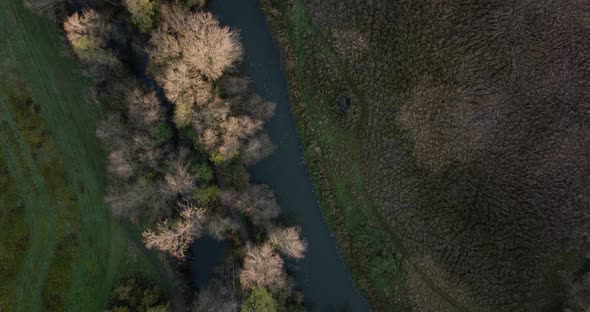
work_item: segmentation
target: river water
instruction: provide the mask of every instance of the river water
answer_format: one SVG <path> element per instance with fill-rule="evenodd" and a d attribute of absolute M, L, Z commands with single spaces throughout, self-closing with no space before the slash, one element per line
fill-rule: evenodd
<path fill-rule="evenodd" d="M 368 311 L 369 309 L 365 299 L 354 288 L 349 269 L 345 265 L 337 249 L 335 240 L 323 219 L 315 192 L 303 158 L 301 143 L 288 100 L 287 85 L 281 64 L 281 55 L 278 45 L 273 39 L 265 18 L 256 0 L 212 0 L 209 6 L 211 12 L 219 19 L 220 23 L 239 30 L 245 50 L 245 57 L 242 69 L 245 76 L 250 78 L 254 91 L 264 98 L 277 103 L 276 115 L 265 127 L 277 147 L 273 154 L 250 169 L 253 182 L 267 184 L 274 192 L 283 214 L 289 224 L 296 224 L 302 226 L 302 236 L 308 241 L 308 251 L 305 259 L 297 262 L 288 262 L 289 267 L 294 271 L 296 287 L 300 288 L 311 311 Z"/>

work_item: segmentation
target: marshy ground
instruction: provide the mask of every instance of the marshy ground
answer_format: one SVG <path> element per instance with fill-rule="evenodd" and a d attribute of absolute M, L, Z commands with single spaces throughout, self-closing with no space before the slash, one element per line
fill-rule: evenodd
<path fill-rule="evenodd" d="M 299 116 L 300 126 L 327 216 L 352 267 L 358 285 L 366 290 L 377 310 L 454 311 L 534 311 L 564 307 L 568 282 L 583 273 L 589 225 L 589 98 L 587 51 L 590 41 L 586 34 L 590 9 L 581 0 L 545 3 L 520 1 L 455 2 L 407 1 L 269 1 L 264 1 L 265 11 L 284 50 L 292 103 Z M 343 114 L 337 103 L 348 97 L 351 104 Z"/>

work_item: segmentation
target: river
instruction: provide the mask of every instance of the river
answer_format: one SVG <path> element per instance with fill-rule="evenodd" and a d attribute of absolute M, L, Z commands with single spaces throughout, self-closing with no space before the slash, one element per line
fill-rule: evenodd
<path fill-rule="evenodd" d="M 297 262 L 288 262 L 289 267 L 294 271 L 296 286 L 302 290 L 307 304 L 311 311 L 369 311 L 367 301 L 354 288 L 349 269 L 346 266 L 336 246 L 336 242 L 323 219 L 315 192 L 303 158 L 301 142 L 296 129 L 296 123 L 289 105 L 286 79 L 282 69 L 280 49 L 274 40 L 257 0 L 212 0 L 209 6 L 211 12 L 219 19 L 220 23 L 239 30 L 245 50 L 245 58 L 242 66 L 243 74 L 251 80 L 253 90 L 264 98 L 277 103 L 276 116 L 265 126 L 277 148 L 273 154 L 249 169 L 254 183 L 263 183 L 271 187 L 282 209 L 283 217 L 291 224 L 301 225 L 302 235 L 308 242 L 308 251 L 305 259 Z"/>

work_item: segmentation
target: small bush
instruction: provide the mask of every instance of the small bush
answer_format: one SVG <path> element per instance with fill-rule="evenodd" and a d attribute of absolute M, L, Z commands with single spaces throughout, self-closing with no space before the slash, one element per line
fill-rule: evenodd
<path fill-rule="evenodd" d="M 131 15 L 131 19 L 134 25 L 136 25 L 141 32 L 147 33 L 153 28 L 157 13 L 157 3 L 152 0 L 125 0 L 124 3 L 127 9 Z"/>
<path fill-rule="evenodd" d="M 203 163 L 196 166 L 195 170 L 197 173 L 198 178 L 199 176 L 199 180 L 205 183 L 209 183 L 213 181 L 214 177 L 214 173 L 211 167 L 206 163 Z"/>
<path fill-rule="evenodd" d="M 166 300 L 166 294 L 160 286 L 154 280 L 150 280 L 140 275 L 135 275 L 124 278 L 116 283 L 106 307 L 106 311 L 170 311 L 171 307 Z"/>
<path fill-rule="evenodd" d="M 272 312 L 277 311 L 276 304 L 270 293 L 266 289 L 262 288 L 254 288 L 241 307 L 241 312 Z"/>
<path fill-rule="evenodd" d="M 215 202 L 219 197 L 220 193 L 220 189 L 216 186 L 210 186 L 205 188 L 197 189 L 194 195 L 194 198 L 197 203 L 198 204 L 202 206 L 208 206 Z"/>
<path fill-rule="evenodd" d="M 152 135 L 157 142 L 160 143 L 165 142 L 171 139 L 173 135 L 172 129 L 171 128 L 168 124 L 164 123 L 159 123 L 152 131 Z"/>
<path fill-rule="evenodd" d="M 206 4 L 207 0 L 185 0 L 185 3 L 187 7 L 191 8 L 195 6 L 200 7 L 204 7 Z"/>

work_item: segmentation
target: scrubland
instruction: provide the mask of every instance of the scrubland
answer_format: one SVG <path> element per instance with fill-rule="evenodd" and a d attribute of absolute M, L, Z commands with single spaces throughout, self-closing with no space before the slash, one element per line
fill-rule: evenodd
<path fill-rule="evenodd" d="M 409 311 L 532 311 L 560 309 L 579 312 L 587 295 L 584 290 L 589 228 L 588 130 L 588 66 L 584 52 L 590 43 L 587 37 L 589 7 L 581 1 L 552 2 L 500 1 L 477 2 L 385 1 L 266 1 L 262 3 L 274 33 L 283 49 L 293 110 L 297 113 L 309 163 L 322 198 L 323 209 L 352 268 L 357 285 L 364 289 L 377 310 Z M 338 105 L 349 98 L 351 107 Z"/>

